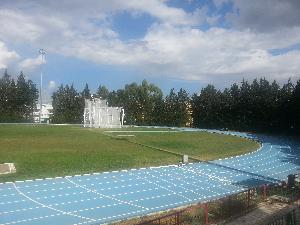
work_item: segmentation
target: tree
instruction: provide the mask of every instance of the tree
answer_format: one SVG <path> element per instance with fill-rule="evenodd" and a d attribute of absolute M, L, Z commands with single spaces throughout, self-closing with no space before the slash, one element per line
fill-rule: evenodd
<path fill-rule="evenodd" d="M 15 105 L 15 85 L 14 80 L 9 76 L 6 69 L 3 76 L 0 80 L 0 121 L 3 122 L 16 122 L 14 112 L 15 114 L 15 109 L 14 111 Z"/>
<path fill-rule="evenodd" d="M 176 110 L 176 105 L 177 97 L 174 89 L 173 87 L 170 91 L 170 93 L 165 97 L 164 104 L 164 113 L 161 115 L 164 117 L 164 121 L 165 125 L 170 126 L 175 126 L 176 121 L 176 117 L 175 113 L 177 109 Z"/>
<path fill-rule="evenodd" d="M 193 95 L 192 100 L 192 105 L 194 126 L 205 128 L 215 128 L 219 126 L 220 126 L 221 116 L 220 104 L 221 100 L 221 92 L 216 90 L 214 86 L 212 85 L 207 85 L 207 87 L 203 88 L 200 93 L 200 95 Z"/>
<path fill-rule="evenodd" d="M 23 73 L 21 70 L 21 72 L 17 79 L 16 90 L 16 107 L 18 112 L 18 116 L 22 122 L 29 122 L 27 121 L 33 122 L 33 111 L 35 110 L 38 97 L 38 91 L 36 87 L 32 82 L 31 80 L 26 81 Z"/>
<path fill-rule="evenodd" d="M 0 122 L 33 122 L 33 113 L 36 107 L 36 103 L 38 98 L 38 91 L 35 84 L 30 80 L 26 80 L 22 71 L 17 79 L 17 83 L 8 74 L 6 69 L 3 76 L 0 80 Z"/>
<path fill-rule="evenodd" d="M 142 83 L 139 87 L 139 94 L 138 92 L 139 98 L 139 105 L 141 116 L 140 121 L 141 125 L 154 125 L 154 120 L 157 115 L 154 114 L 156 110 L 157 104 L 158 106 L 162 99 L 162 93 L 161 89 L 156 86 L 155 85 L 150 83 L 150 84 L 145 80 L 144 79 Z"/>
<path fill-rule="evenodd" d="M 169 95 L 167 95 L 164 102 L 165 104 L 165 109 L 163 114 L 165 125 L 170 126 L 182 127 L 187 125 L 190 126 L 191 122 L 191 115 L 190 110 L 191 112 L 190 103 L 190 99 L 187 93 L 184 89 L 181 88 L 178 92 L 179 93 L 175 93 L 174 89 L 171 89 Z"/>
<path fill-rule="evenodd" d="M 144 125 L 154 125 L 157 120 L 157 115 L 156 115 L 158 107 L 162 100 L 162 91 L 158 87 L 153 84 L 149 84 L 145 79 L 140 86 L 136 83 L 127 84 L 124 89 L 120 89 L 116 91 L 111 92 L 108 96 L 108 101 L 111 106 L 120 106 L 124 108 L 126 115 L 126 120 L 125 118 L 127 124 Z"/>
<path fill-rule="evenodd" d="M 166 126 L 167 125 L 166 120 L 166 114 L 165 103 L 163 98 L 160 98 L 156 100 L 155 106 L 153 110 L 152 116 L 152 120 L 150 125 L 162 126 Z"/>
<path fill-rule="evenodd" d="M 271 96 L 270 103 L 270 129 L 278 129 L 279 127 L 279 107 L 280 91 L 280 87 L 278 83 L 274 80 L 271 85 L 270 96 Z"/>
<path fill-rule="evenodd" d="M 229 89 L 225 88 L 223 92 L 217 91 L 211 84 L 202 89 L 200 95 L 194 94 L 192 97 L 192 109 L 193 125 L 197 127 L 210 128 L 215 128 L 226 127 L 238 130 L 269 132 L 299 132 L 300 123 L 299 119 L 300 109 L 299 105 L 300 99 L 300 81 L 294 86 L 290 79 L 287 84 L 283 84 L 282 89 L 275 80 L 271 83 L 264 78 L 258 79 L 254 79 L 251 84 L 243 80 L 240 86 L 233 84 Z"/>
<path fill-rule="evenodd" d="M 233 127 L 232 124 L 233 123 L 231 115 L 232 111 L 232 99 L 230 94 L 230 90 L 227 88 L 225 88 L 223 92 L 220 96 L 220 111 L 221 109 L 220 118 L 220 125 L 218 126 L 225 128 L 231 128 Z"/>
<path fill-rule="evenodd" d="M 246 129 L 246 130 L 251 126 L 252 122 L 252 112 L 251 103 L 252 99 L 251 86 L 248 82 L 243 79 L 243 80 L 239 89 L 238 106 L 239 120 L 240 124 L 238 125 L 243 128 L 241 129 Z"/>
<path fill-rule="evenodd" d="M 100 99 L 104 100 L 108 99 L 110 91 L 109 93 L 109 91 L 104 85 L 100 85 L 98 88 L 97 93 L 96 91 L 96 96 L 102 98 Z"/>
<path fill-rule="evenodd" d="M 231 126 L 228 128 L 235 129 L 241 126 L 241 122 L 240 107 L 240 91 L 239 86 L 235 83 L 230 87 L 229 92 L 231 100 L 230 113 L 230 119 L 229 119 Z"/>
<path fill-rule="evenodd" d="M 91 94 L 87 83 L 86 83 L 85 87 L 81 94 L 83 95 L 81 96 L 85 99 L 90 99 L 91 98 Z"/>
<path fill-rule="evenodd" d="M 291 115 L 292 125 L 294 130 L 292 130 L 296 133 L 300 134 L 300 80 L 298 80 L 292 93 L 291 100 L 292 107 L 291 108 Z"/>
<path fill-rule="evenodd" d="M 258 81 L 256 78 L 251 85 L 251 101 L 249 104 L 251 108 L 251 128 L 255 130 L 261 130 L 261 131 L 270 129 L 273 125 L 272 119 L 273 115 L 276 105 L 275 103 L 279 93 L 278 86 L 277 84 L 273 82 L 272 85 L 264 78 L 262 78 Z"/>
<path fill-rule="evenodd" d="M 279 92 L 278 103 L 277 113 L 278 119 L 278 128 L 282 130 L 290 130 L 292 126 L 293 128 L 292 111 L 293 110 L 292 103 L 292 97 L 294 89 L 294 86 L 290 78 L 287 83 L 283 85 Z"/>
<path fill-rule="evenodd" d="M 123 95 L 124 97 L 124 90 L 122 89 L 117 90 L 119 91 L 113 91 L 109 93 L 107 99 L 109 107 L 110 106 L 116 107 L 123 106 L 123 104 L 121 104 L 121 103 L 124 98 Z"/>
<path fill-rule="evenodd" d="M 82 95 L 78 93 L 72 85 L 71 86 L 67 85 L 64 87 L 62 84 L 57 91 L 53 93 L 52 97 L 53 115 L 52 119 L 53 123 L 82 123 L 83 118 L 84 104 Z"/>

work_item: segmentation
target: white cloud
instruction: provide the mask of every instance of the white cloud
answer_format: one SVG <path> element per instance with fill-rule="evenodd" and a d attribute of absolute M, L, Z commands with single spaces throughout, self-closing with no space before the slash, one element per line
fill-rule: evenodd
<path fill-rule="evenodd" d="M 284 48 L 294 44 L 300 43 L 300 25 L 294 22 L 292 26 L 275 26 L 267 32 L 259 32 L 261 27 L 259 23 L 254 26 L 246 18 L 252 11 L 246 12 L 245 4 L 238 0 L 234 0 L 235 6 L 242 8 L 240 17 L 230 16 L 235 27 L 231 29 L 219 28 L 213 28 L 203 31 L 196 29 L 194 25 L 205 24 L 215 24 L 220 15 L 207 16 L 208 9 L 204 7 L 188 13 L 181 9 L 168 6 L 165 1 L 155 0 L 102 1 L 92 0 L 83 2 L 78 0 L 71 1 L 61 0 L 59 4 L 54 1 L 47 1 L 42 4 L 37 1 L 11 1 L 0 8 L 0 24 L 3 28 L 0 33 L 0 39 L 7 43 L 14 42 L 29 45 L 37 49 L 42 47 L 47 49 L 50 54 L 59 54 L 89 60 L 99 64 L 122 66 L 130 67 L 141 71 L 144 76 L 162 75 L 172 78 L 190 80 L 203 80 L 207 82 L 214 82 L 229 79 L 235 80 L 240 79 L 244 76 L 250 78 L 263 75 L 270 78 L 285 79 L 290 76 L 299 76 L 300 67 L 299 63 L 300 51 L 294 51 L 278 56 L 274 56 L 269 53 L 269 49 Z M 137 16 L 146 13 L 156 18 L 156 22 L 149 27 L 144 37 L 130 42 L 122 41 L 118 33 L 111 25 L 111 17 L 124 10 L 133 13 Z M 42 63 L 39 58 L 28 58 L 19 63 L 20 67 L 27 70 L 32 70 Z M 214 0 L 218 8 L 224 3 L 231 0 Z M 253 4 L 251 10 L 254 6 L 264 8 L 267 3 L 261 5 Z M 288 7 L 280 14 L 288 16 Z M 244 29 L 236 29 L 242 24 Z M 0 66 L 1 64 L 1 44 L 0 46 Z"/>
<path fill-rule="evenodd" d="M 7 49 L 6 45 L 2 42 L 0 40 L 0 69 L 3 69 L 8 67 L 8 64 L 19 58 L 19 56 L 15 51 L 11 51 Z"/>
<path fill-rule="evenodd" d="M 153 62 L 143 70 L 150 68 L 155 73 L 178 78 L 190 80 L 204 80 L 208 82 L 214 82 L 218 80 L 226 80 L 229 75 L 233 79 L 241 79 L 242 76 L 253 78 L 257 76 L 265 76 L 269 78 L 286 79 L 291 76 L 299 76 L 300 65 L 296 63 L 300 56 L 300 51 L 296 51 L 282 55 L 276 56 L 271 55 L 268 51 L 270 46 L 274 47 L 278 44 L 282 44 L 286 38 L 285 35 L 281 36 L 269 36 L 269 42 L 265 40 L 266 36 L 257 34 L 247 31 L 237 31 L 218 28 L 211 29 L 205 32 L 196 29 L 186 28 L 181 28 L 155 26 L 148 34 L 145 38 L 149 55 L 148 62 Z M 141 65 L 147 65 L 146 62 Z"/>
<path fill-rule="evenodd" d="M 1 29 L 0 36 L 0 40 L 18 42 L 34 42 L 41 35 L 43 31 L 42 27 L 38 25 L 38 23 L 34 17 L 33 15 L 26 15 L 28 14 L 21 12 L 23 11 L 14 10 L 0 9 L 0 18 L 1 16 L 0 25 Z"/>
<path fill-rule="evenodd" d="M 35 58 L 29 58 L 24 60 L 19 63 L 19 68 L 22 70 L 24 70 L 28 72 L 28 71 L 32 71 L 36 69 L 38 67 L 44 63 L 41 56 L 39 56 Z"/>
<path fill-rule="evenodd" d="M 250 29 L 254 31 L 265 32 L 272 32 L 279 29 L 286 28 L 299 27 L 300 19 L 300 0 L 262 0 L 253 0 L 249 1 L 241 0 L 231 0 L 234 4 L 235 13 L 229 13 L 228 18 L 233 25 L 241 29 Z"/>

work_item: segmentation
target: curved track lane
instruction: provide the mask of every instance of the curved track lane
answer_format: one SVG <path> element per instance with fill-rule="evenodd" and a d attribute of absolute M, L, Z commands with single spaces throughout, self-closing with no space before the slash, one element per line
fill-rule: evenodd
<path fill-rule="evenodd" d="M 101 224 L 138 216 L 200 202 L 205 202 L 238 192 L 257 185 L 276 182 L 286 179 L 288 174 L 300 173 L 300 144 L 284 138 L 273 137 L 233 132 L 223 132 L 214 130 L 204 130 L 208 132 L 215 132 L 255 139 L 261 142 L 262 146 L 258 151 L 244 155 L 210 162 L 190 164 L 181 166 L 175 165 L 119 171 L 104 173 L 89 174 L 78 176 L 9 183 L 0 184 L 0 224 L 6 225 L 17 224 Z M 183 129 L 187 131 L 196 131 L 189 129 Z"/>

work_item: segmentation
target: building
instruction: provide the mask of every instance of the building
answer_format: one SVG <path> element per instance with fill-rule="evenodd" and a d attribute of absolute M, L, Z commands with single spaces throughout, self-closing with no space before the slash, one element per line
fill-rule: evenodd
<path fill-rule="evenodd" d="M 85 100 L 84 119 L 84 127 L 105 128 L 119 128 L 123 125 L 125 113 L 124 115 L 124 109 L 121 107 L 109 107 L 106 100 L 102 100 L 98 98 L 91 99 L 93 100 L 87 99 Z"/>
<path fill-rule="evenodd" d="M 52 104 L 42 104 L 42 105 L 41 123 L 50 123 L 50 118 L 53 113 L 53 109 Z M 34 122 L 36 123 L 40 123 L 39 119 L 40 111 L 40 104 L 37 104 L 36 110 L 35 110 L 33 114 L 34 118 Z"/>

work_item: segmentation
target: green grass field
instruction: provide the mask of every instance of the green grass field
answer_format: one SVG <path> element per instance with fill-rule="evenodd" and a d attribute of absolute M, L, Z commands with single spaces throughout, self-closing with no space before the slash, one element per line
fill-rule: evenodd
<path fill-rule="evenodd" d="M 246 140 L 238 137 L 218 134 L 214 134 L 203 132 L 175 132 L 151 133 L 151 130 L 149 133 L 133 132 L 128 133 L 126 132 L 116 133 L 112 133 L 113 136 L 118 137 L 118 135 L 135 135 L 133 136 L 125 137 L 121 137 L 129 140 L 135 142 L 145 145 L 167 150 L 177 153 L 184 154 L 203 160 L 210 160 L 238 155 L 253 151 L 253 149 L 259 148 L 259 145 L 253 141 Z"/>
<path fill-rule="evenodd" d="M 236 137 L 199 132 L 155 133 L 128 133 L 124 131 L 144 131 L 142 130 L 154 131 L 161 130 L 166 131 L 169 129 L 159 129 L 131 128 L 122 130 L 122 133 L 104 133 L 104 129 L 90 129 L 74 126 L 43 126 L 21 125 L 0 125 L 0 163 L 10 162 L 14 162 L 18 173 L 7 175 L 0 175 L 0 182 L 39 178 L 71 175 L 96 172 L 153 166 L 172 164 L 180 163 L 181 157 L 176 155 L 156 150 L 133 143 L 131 141 L 138 143 L 152 146 L 169 150 L 183 154 L 187 154 L 205 160 L 231 156 L 255 150 L 259 146 L 255 142 Z M 117 135 L 136 135 L 132 137 L 120 137 Z"/>

